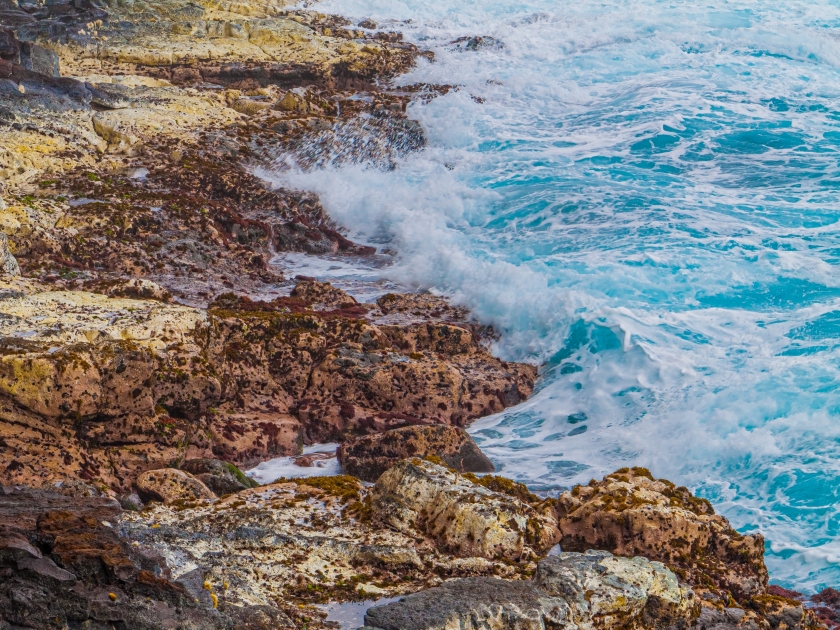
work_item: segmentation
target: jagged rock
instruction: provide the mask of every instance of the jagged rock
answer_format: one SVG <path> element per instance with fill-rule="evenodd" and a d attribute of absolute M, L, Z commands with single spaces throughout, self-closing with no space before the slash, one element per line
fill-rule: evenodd
<path fill-rule="evenodd" d="M 479 557 L 457 558 L 438 548 L 420 530 L 397 531 L 374 520 L 370 489 L 357 479 L 344 475 L 280 481 L 242 491 L 211 503 L 170 506 L 154 504 L 139 512 L 124 512 L 119 528 L 144 549 L 153 549 L 168 559 L 172 573 L 179 580 L 198 566 L 224 604 L 268 604 L 274 601 L 292 602 L 355 599 L 365 593 L 389 596 L 410 593 L 440 582 L 440 577 L 497 576 L 513 578 L 535 569 L 532 562 L 493 561 Z M 223 591 L 217 585 L 228 583 Z"/>
<path fill-rule="evenodd" d="M 623 628 L 640 628 L 661 629 L 686 626 L 699 612 L 695 596 L 691 590 L 679 586 L 675 575 L 660 563 L 640 558 L 618 558 L 606 552 L 591 551 L 584 554 L 563 553 L 540 560 L 534 580 L 515 582 L 489 578 L 456 579 L 439 587 L 408 596 L 397 602 L 370 608 L 365 617 L 365 626 L 387 630 L 442 630 L 450 628 L 490 628 L 494 630 L 542 630 L 547 627 L 570 627 L 604 630 L 617 630 Z"/>
<path fill-rule="evenodd" d="M 275 606 L 269 615 L 259 607 L 243 607 L 226 612 L 213 607 L 212 601 L 198 602 L 182 585 L 169 580 L 169 570 L 163 558 L 150 549 L 131 544 L 119 535 L 120 507 L 114 500 L 96 497 L 65 496 L 47 489 L 7 488 L 0 492 L 0 628 L 36 628 L 40 630 L 60 630 L 71 627 L 111 630 L 126 628 L 141 630 L 170 630 L 174 628 L 211 630 L 287 628 L 293 626 Z M 260 619 L 276 619 L 277 626 L 259 625 Z"/>
<path fill-rule="evenodd" d="M 179 502 L 188 502 L 211 499 L 215 499 L 216 495 L 203 483 L 198 479 L 186 472 L 172 468 L 148 471 L 139 476 L 135 482 L 139 496 L 144 502 L 153 501 L 160 501 L 167 505 Z"/>
<path fill-rule="evenodd" d="M 696 498 L 684 487 L 675 487 L 670 481 L 654 479 L 646 468 L 623 469 L 587 486 L 578 486 L 558 498 L 557 519 L 562 536 L 561 545 L 564 550 L 602 549 L 625 556 L 638 555 L 667 563 L 688 583 L 695 587 L 711 590 L 727 601 L 730 594 L 737 602 L 745 602 L 754 596 L 763 594 L 767 585 L 768 574 L 763 560 L 764 540 L 760 534 L 743 535 L 734 530 L 725 518 L 716 515 L 708 500 Z"/>
<path fill-rule="evenodd" d="M 258 486 L 259 483 L 243 474 L 237 467 L 230 463 L 219 460 L 206 458 L 186 460 L 179 468 L 189 473 L 197 478 L 215 494 L 221 496 Z"/>
<path fill-rule="evenodd" d="M 9 249 L 8 237 L 4 232 L 0 232 L 0 274 L 10 276 L 21 276 L 19 265 Z"/>
<path fill-rule="evenodd" d="M 461 557 L 473 556 L 514 561 L 539 556 L 559 541 L 559 534 L 550 504 L 531 506 L 514 497 L 494 492 L 446 468 L 424 460 L 414 458 L 401 461 L 388 470 L 377 480 L 372 497 L 372 507 L 377 519 L 388 526 L 404 532 L 419 530 L 434 540 L 440 549 Z"/>
<path fill-rule="evenodd" d="M 292 291 L 290 297 L 299 299 L 311 309 L 317 311 L 329 311 L 357 307 L 358 303 L 355 299 L 344 291 L 333 286 L 329 283 L 315 281 L 298 277 L 298 282 Z"/>
<path fill-rule="evenodd" d="M 461 425 L 513 403 L 531 391 L 535 372 L 530 366 L 500 362 L 475 343 L 469 331 L 459 327 L 445 335 L 425 336 L 412 324 L 403 336 L 424 352 L 408 353 L 391 345 L 398 327 L 391 326 L 387 334 L 364 318 L 368 311 L 340 290 L 323 283 L 301 280 L 294 296 L 261 303 L 223 294 L 208 311 L 158 301 L 110 297 L 81 291 L 54 291 L 32 280 L 12 277 L 0 284 L 0 439 L 5 467 L 0 467 L 0 475 L 6 483 L 39 483 L 75 476 L 86 481 L 96 480 L 122 493 L 128 490 L 135 476 L 150 468 L 165 467 L 185 458 L 213 457 L 247 467 L 274 457 L 301 454 L 304 442 L 326 441 L 356 434 L 431 423 Z M 114 291 L 114 284 L 99 283 L 97 291 Z M 43 445 L 37 452 L 27 448 L 32 439 Z M 73 425 L 70 439 L 59 427 Z M 129 288 L 143 291 L 146 285 L 131 283 Z"/>
<path fill-rule="evenodd" d="M 27 70 L 51 77 L 60 77 L 59 57 L 55 52 L 38 45 L 27 42 L 22 42 L 20 49 L 20 64 Z"/>
<path fill-rule="evenodd" d="M 432 457 L 437 458 L 439 462 L 459 472 L 493 472 L 495 469 L 492 463 L 463 429 L 445 425 L 407 427 L 386 432 L 352 439 L 342 444 L 337 453 L 339 461 L 346 473 L 374 483 L 383 472 L 402 459 L 413 457 L 425 458 Z"/>
<path fill-rule="evenodd" d="M 18 61 L 19 56 L 20 44 L 15 37 L 13 32 L 9 29 L 0 27 L 0 58 L 15 63 Z"/>

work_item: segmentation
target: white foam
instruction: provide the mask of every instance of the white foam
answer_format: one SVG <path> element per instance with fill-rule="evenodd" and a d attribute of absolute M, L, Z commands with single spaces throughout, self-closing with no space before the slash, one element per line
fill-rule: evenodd
<path fill-rule="evenodd" d="M 444 292 L 504 334 L 495 349 L 503 358 L 548 364 L 538 392 L 525 404 L 474 424 L 471 431 L 505 474 L 554 491 L 632 463 L 703 492 L 742 531 L 761 530 L 768 537 L 768 563 L 775 581 L 805 590 L 840 581 L 838 497 L 840 324 L 831 319 L 840 311 L 838 159 L 840 76 L 840 8 L 824 0 L 809 3 L 679 2 L 665 5 L 646 0 L 559 4 L 545 0 L 475 2 L 427 0 L 326 0 L 318 9 L 375 19 L 436 52 L 435 63 L 422 61 L 398 82 L 455 83 L 460 89 L 408 110 L 426 129 L 430 145 L 387 173 L 365 164 L 311 171 L 293 169 L 273 175 L 280 183 L 317 191 L 332 217 L 357 231 L 354 238 L 385 243 L 401 254 L 382 274 L 393 283 Z M 450 43 L 460 36 L 497 37 L 505 46 L 460 53 Z"/>
<path fill-rule="evenodd" d="M 271 483 L 280 478 L 296 478 L 339 475 L 343 472 L 337 458 L 334 456 L 327 459 L 317 460 L 310 466 L 300 466 L 295 463 L 295 457 L 281 457 L 266 461 L 244 473 L 262 484 Z M 303 454 L 322 453 L 334 453 L 339 445 L 334 443 L 316 444 L 304 448 Z"/>

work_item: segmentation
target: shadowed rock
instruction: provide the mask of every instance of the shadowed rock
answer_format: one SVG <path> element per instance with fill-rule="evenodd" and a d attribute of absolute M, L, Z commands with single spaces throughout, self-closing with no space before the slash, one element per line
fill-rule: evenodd
<path fill-rule="evenodd" d="M 185 501 L 189 502 L 208 499 L 214 499 L 216 495 L 198 479 L 181 470 L 173 469 L 159 469 L 145 472 L 137 478 L 135 483 L 139 496 L 144 502 L 153 501 L 160 501 L 168 505 L 179 501 Z"/>

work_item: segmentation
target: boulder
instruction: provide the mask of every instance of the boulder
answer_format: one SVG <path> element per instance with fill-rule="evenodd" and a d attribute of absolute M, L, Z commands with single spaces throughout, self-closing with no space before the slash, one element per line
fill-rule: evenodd
<path fill-rule="evenodd" d="M 198 458 L 185 461 L 181 464 L 180 469 L 193 475 L 218 496 L 235 493 L 248 488 L 257 487 L 259 483 L 245 475 L 234 464 L 216 459 L 204 458 Z"/>
<path fill-rule="evenodd" d="M 551 548 L 560 539 L 550 501 L 534 507 L 514 497 L 492 491 L 444 467 L 425 460 L 413 458 L 401 461 L 388 470 L 377 480 L 372 497 L 372 509 L 380 522 L 399 531 L 419 531 L 435 541 L 439 549 L 463 557 L 474 556 L 515 561 L 536 557 Z"/>
<path fill-rule="evenodd" d="M 333 310 L 358 306 L 358 302 L 351 296 L 342 290 L 334 287 L 329 282 L 320 282 L 299 276 L 295 279 L 299 282 L 292 291 L 290 297 L 297 298 L 314 310 Z"/>
<path fill-rule="evenodd" d="M 15 258 L 12 254 L 9 248 L 9 244 L 7 235 L 0 231 L 0 275 L 16 276 L 20 276 L 21 274 L 19 266 Z"/>
<path fill-rule="evenodd" d="M 60 77 L 60 63 L 58 55 L 53 51 L 43 47 L 27 42 L 22 42 L 20 49 L 20 64 L 27 70 L 41 74 L 50 77 Z"/>
<path fill-rule="evenodd" d="M 623 469 L 587 486 L 578 486 L 560 496 L 557 503 L 557 521 L 562 535 L 561 546 L 565 550 L 601 549 L 625 556 L 638 555 L 667 563 L 689 584 L 709 590 L 726 604 L 732 596 L 736 602 L 745 602 L 754 596 L 764 594 L 769 576 L 763 560 L 764 540 L 760 534 L 743 535 L 734 530 L 725 518 L 717 515 L 707 500 L 694 497 L 685 487 L 677 487 L 669 481 L 655 479 L 646 468 Z"/>
<path fill-rule="evenodd" d="M 694 594 L 690 589 L 679 586 L 676 576 L 662 564 L 641 558 L 619 558 L 605 552 L 591 551 L 584 554 L 563 553 L 540 560 L 535 578 L 529 581 L 510 581 L 493 578 L 473 578 L 454 580 L 439 587 L 407 596 L 399 601 L 369 609 L 365 617 L 366 626 L 388 630 L 442 630 L 450 628 L 491 628 L 495 630 L 538 630 L 561 627 L 606 630 L 640 627 L 658 629 L 684 626 L 700 612 Z"/>
<path fill-rule="evenodd" d="M 148 471 L 139 476 L 135 483 L 138 494 L 144 502 L 153 501 L 158 501 L 168 505 L 178 502 L 190 502 L 208 499 L 215 499 L 216 495 L 201 481 L 188 473 L 181 470 L 168 468 Z"/>
<path fill-rule="evenodd" d="M 437 458 L 437 461 L 459 472 L 493 472 L 495 469 L 492 463 L 476 444 L 467 432 L 460 428 L 447 425 L 435 425 L 431 426 L 412 426 L 392 430 L 382 434 L 375 434 L 348 440 L 338 449 L 338 458 L 346 473 L 357 477 L 365 481 L 374 482 L 388 469 L 400 460 L 411 457 L 428 458 Z"/>

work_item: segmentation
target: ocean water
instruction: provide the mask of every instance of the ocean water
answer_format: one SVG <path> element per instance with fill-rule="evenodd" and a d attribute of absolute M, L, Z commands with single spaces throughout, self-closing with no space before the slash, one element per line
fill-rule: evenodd
<path fill-rule="evenodd" d="M 271 178 L 319 193 L 330 213 L 360 240 L 399 252 L 393 265 L 376 271 L 389 281 L 447 294 L 503 333 L 495 351 L 507 359 L 545 364 L 538 391 L 527 403 L 476 423 L 470 431 L 504 474 L 551 491 L 630 465 L 640 465 L 704 495 L 743 532 L 763 531 L 773 582 L 807 591 L 840 583 L 840 377 L 840 2 L 606 0 L 587 2 L 532 0 L 325 0 L 312 8 L 376 21 L 436 53 L 435 63 L 423 61 L 398 84 L 437 83 L 460 86 L 442 97 L 414 102 L 407 111 L 427 130 L 428 147 L 398 159 L 395 168 L 337 160 L 331 167 L 278 169 Z"/>

